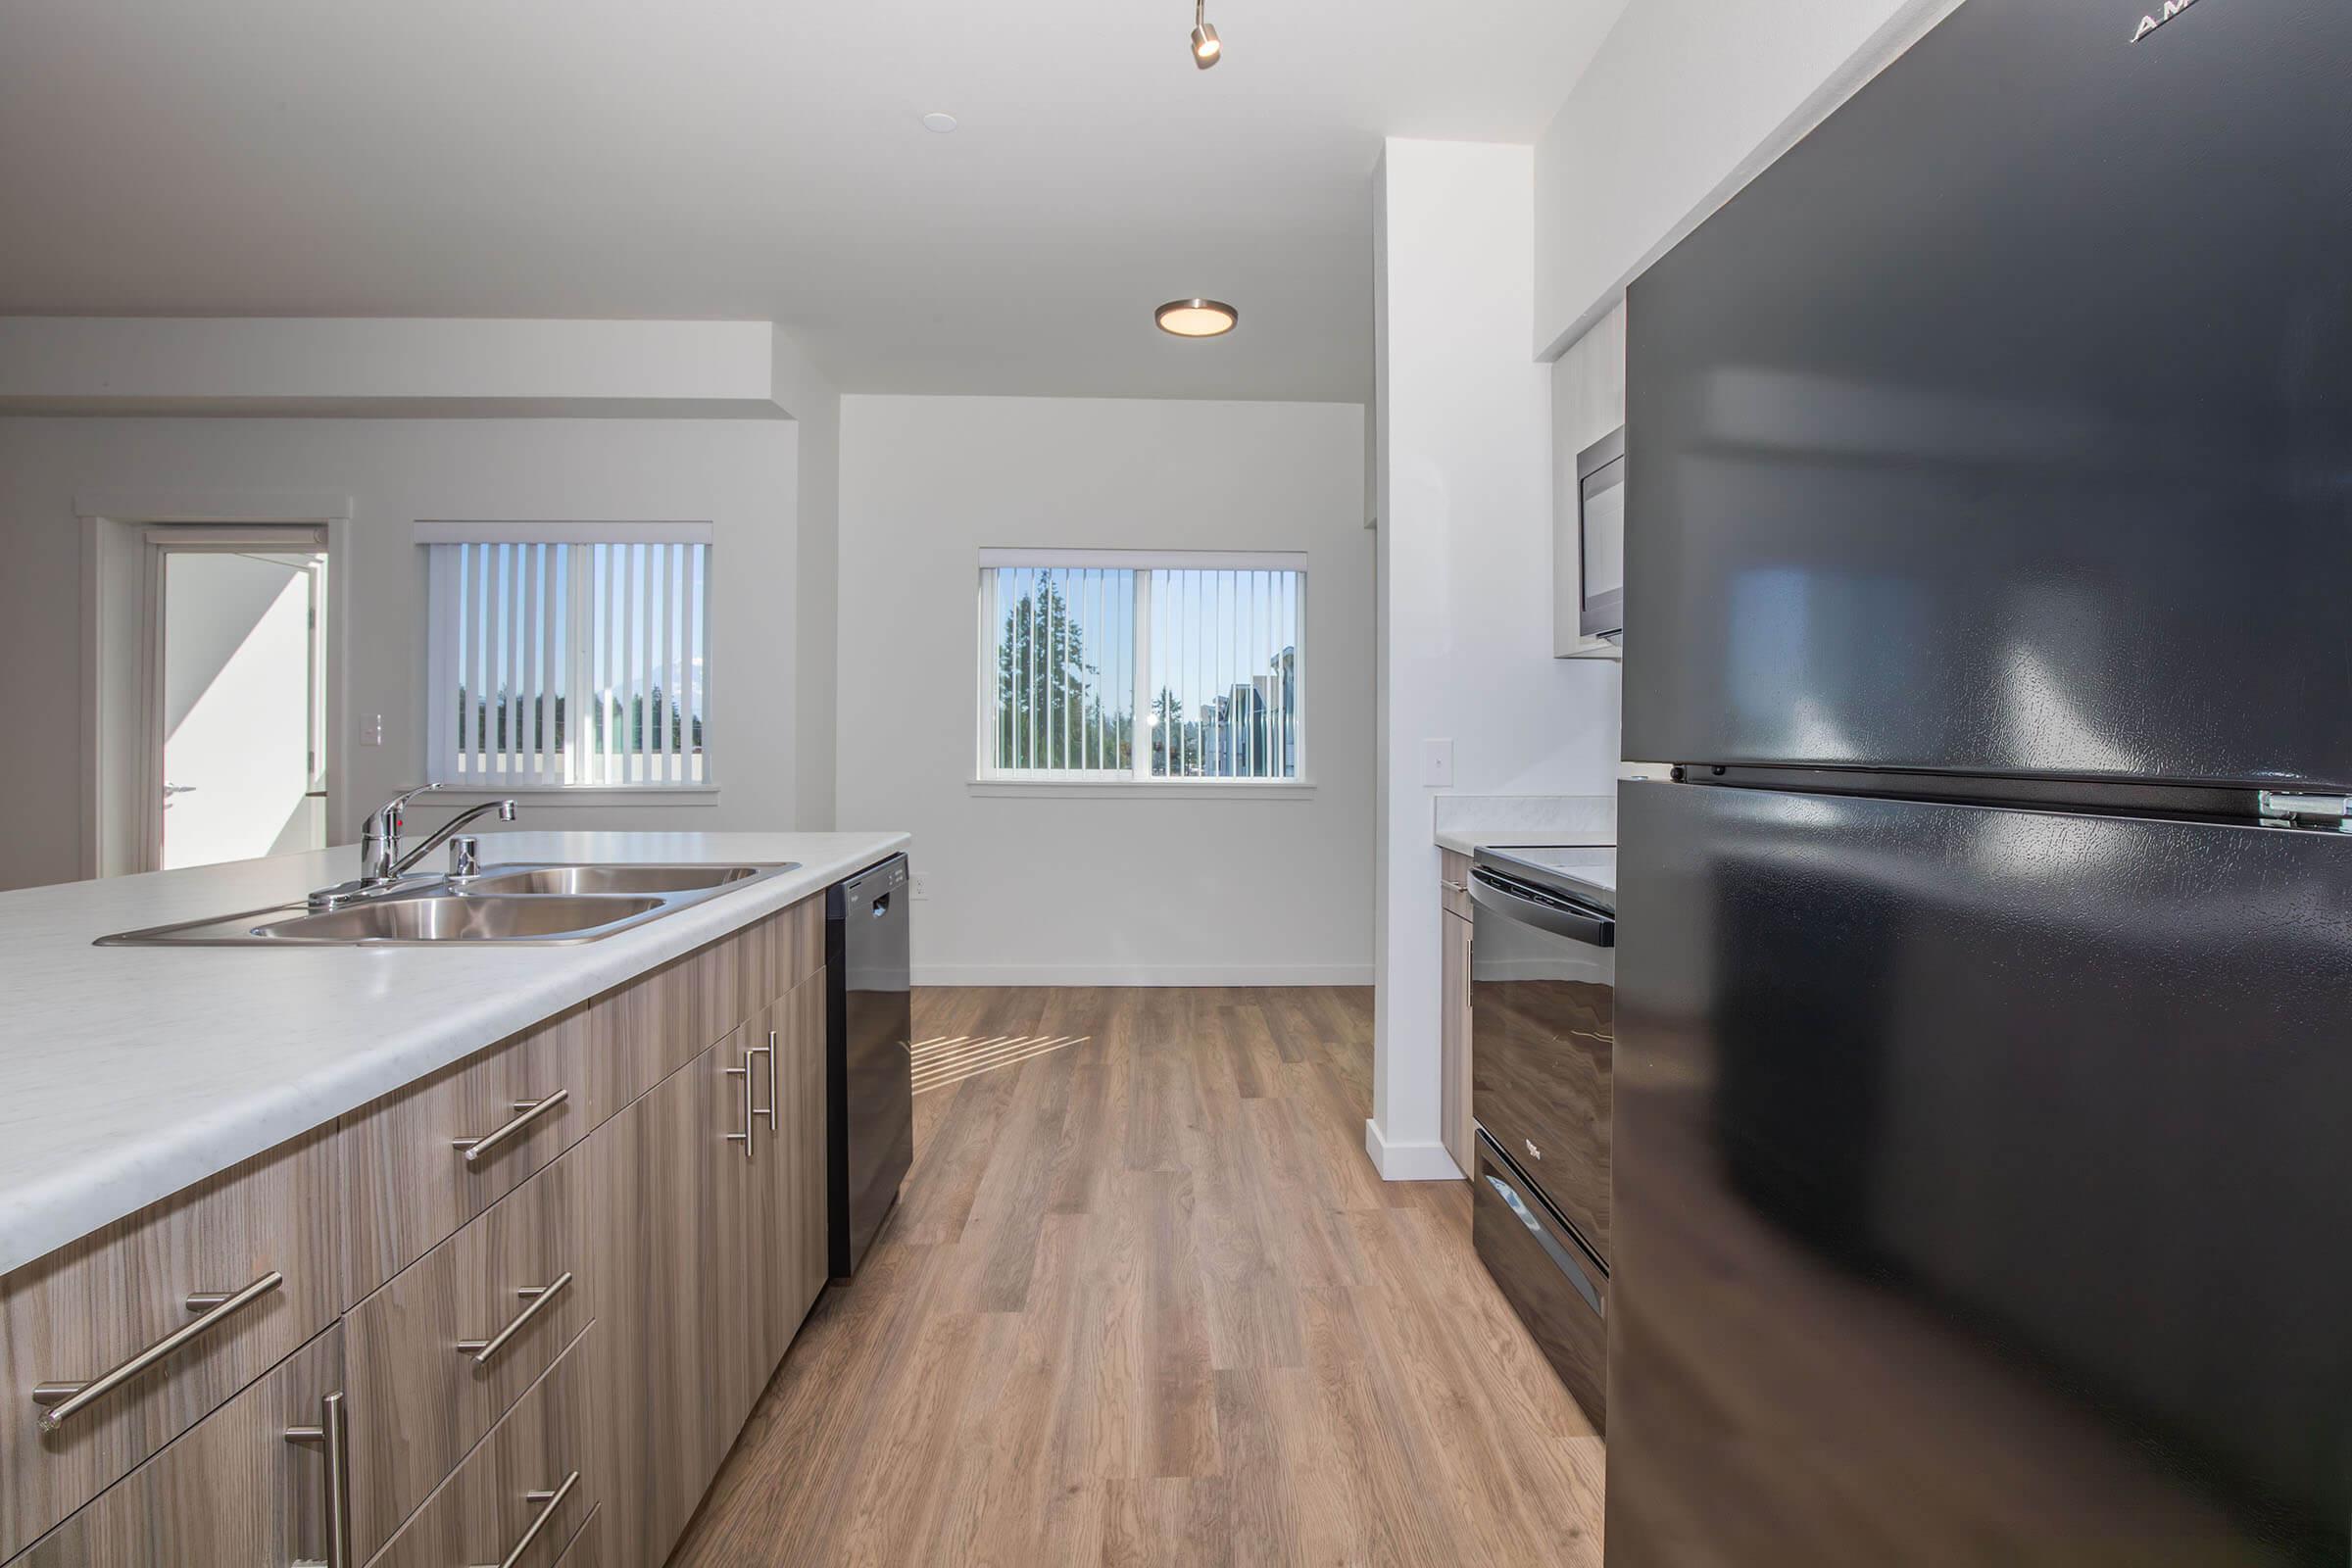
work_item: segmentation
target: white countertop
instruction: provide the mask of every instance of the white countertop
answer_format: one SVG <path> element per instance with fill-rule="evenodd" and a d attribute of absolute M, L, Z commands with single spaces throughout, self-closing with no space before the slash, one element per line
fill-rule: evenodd
<path fill-rule="evenodd" d="M 483 834 L 486 861 L 801 862 L 801 867 L 600 940 L 568 947 L 251 948 L 93 948 L 97 936 L 294 902 L 352 874 L 358 852 L 352 848 L 0 894 L 0 1274 L 8 1271 L 779 908 L 908 846 L 906 833 L 514 833 Z"/>

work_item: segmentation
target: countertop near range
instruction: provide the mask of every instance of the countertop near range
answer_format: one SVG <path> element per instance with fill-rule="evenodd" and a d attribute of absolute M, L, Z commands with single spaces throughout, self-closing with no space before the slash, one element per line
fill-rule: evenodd
<path fill-rule="evenodd" d="M 1433 798 L 1435 840 L 1439 846 L 1467 856 L 1492 845 L 1615 845 L 1616 804 L 1613 796 L 1507 796 L 1441 795 Z"/>
<path fill-rule="evenodd" d="M 800 867 L 600 940 L 568 947 L 251 948 L 93 948 L 99 935 L 294 902 L 352 873 L 358 851 L 350 848 L 0 894 L 0 1232 L 1 1274 L 820 890 L 908 846 L 906 833 L 504 833 L 484 836 L 485 858 L 494 862 L 800 863 Z"/>

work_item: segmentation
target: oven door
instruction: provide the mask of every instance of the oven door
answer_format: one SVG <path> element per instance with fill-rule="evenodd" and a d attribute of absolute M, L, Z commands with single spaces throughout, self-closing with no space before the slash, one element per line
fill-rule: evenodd
<path fill-rule="evenodd" d="M 1477 1138 L 1477 1167 L 1473 1181 L 1473 1241 L 1482 1262 L 1596 1431 L 1604 1430 L 1607 1354 L 1605 1270 L 1483 1132 Z"/>
<path fill-rule="evenodd" d="M 1481 867 L 1473 869 L 1470 886 L 1475 907 L 1471 966 L 1473 1113 L 1476 1121 L 1578 1231 L 1585 1245 L 1605 1263 L 1609 1258 L 1615 921 L 1612 914 Z"/>

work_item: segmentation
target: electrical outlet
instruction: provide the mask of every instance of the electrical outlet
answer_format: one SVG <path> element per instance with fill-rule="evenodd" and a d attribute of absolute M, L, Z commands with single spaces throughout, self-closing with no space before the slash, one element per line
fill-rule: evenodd
<path fill-rule="evenodd" d="M 911 875 L 911 898 L 918 903 L 929 900 L 929 886 L 927 873 L 916 872 Z"/>
<path fill-rule="evenodd" d="M 359 744 L 365 747 L 381 747 L 383 743 L 383 714 L 364 715 L 360 722 Z"/>
<path fill-rule="evenodd" d="M 1453 743 L 1448 739 L 1433 739 L 1422 742 L 1422 786 L 1429 788 L 1450 788 L 1453 781 Z"/>

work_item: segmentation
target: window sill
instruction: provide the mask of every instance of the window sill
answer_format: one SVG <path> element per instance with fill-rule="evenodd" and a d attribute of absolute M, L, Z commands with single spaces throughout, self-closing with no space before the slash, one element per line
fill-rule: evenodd
<path fill-rule="evenodd" d="M 967 781 L 967 793 L 976 798 L 1125 799 L 1129 798 L 1236 799 L 1305 801 L 1313 797 L 1317 787 L 1310 781 L 1275 781 L 1257 780 L 1147 782 L 1094 779 L 1063 781 L 1041 780 L 976 779 Z"/>
<path fill-rule="evenodd" d="M 716 807 L 721 795 L 716 785 L 673 786 L 516 786 L 503 790 L 470 786 L 449 788 L 418 797 L 414 806 L 422 809 L 438 805 L 462 807 L 511 798 L 527 807 Z"/>

